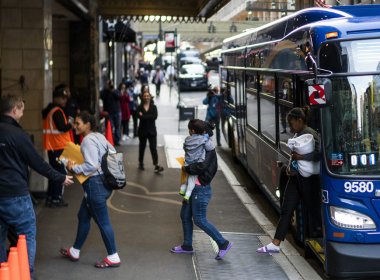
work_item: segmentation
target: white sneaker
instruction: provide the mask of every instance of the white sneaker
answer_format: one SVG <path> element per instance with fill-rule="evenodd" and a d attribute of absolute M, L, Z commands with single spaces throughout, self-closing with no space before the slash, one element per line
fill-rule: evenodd
<path fill-rule="evenodd" d="M 126 141 L 128 139 L 127 135 L 124 134 L 122 137 L 122 141 Z"/>

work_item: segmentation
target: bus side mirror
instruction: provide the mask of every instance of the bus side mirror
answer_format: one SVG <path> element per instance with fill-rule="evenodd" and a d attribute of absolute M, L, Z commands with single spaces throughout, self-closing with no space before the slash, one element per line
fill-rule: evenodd
<path fill-rule="evenodd" d="M 331 80 L 326 78 L 319 78 L 315 79 L 310 79 L 305 81 L 306 87 L 305 91 L 306 93 L 308 98 L 308 102 L 311 107 L 320 107 L 328 105 L 328 104 L 331 99 L 332 91 Z"/>

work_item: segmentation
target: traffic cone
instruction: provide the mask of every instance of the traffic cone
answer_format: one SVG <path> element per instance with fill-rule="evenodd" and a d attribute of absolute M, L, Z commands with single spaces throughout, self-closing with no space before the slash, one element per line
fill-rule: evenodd
<path fill-rule="evenodd" d="M 111 123 L 109 119 L 108 120 L 107 118 L 106 123 L 105 138 L 109 141 L 112 146 L 114 146 L 114 142 L 113 139 Z"/>
<path fill-rule="evenodd" d="M 19 259 L 18 253 L 16 247 L 11 247 L 10 250 L 8 257 L 9 268 L 11 280 L 21 280 L 20 272 Z"/>
<path fill-rule="evenodd" d="M 9 266 L 7 262 L 3 262 L 2 264 L 1 262 L 0 269 L 0 279 L 3 280 L 9 280 L 11 279 L 10 276 Z"/>
<path fill-rule="evenodd" d="M 26 236 L 24 235 L 19 235 L 18 240 L 17 246 L 19 261 L 20 272 L 22 279 L 23 280 L 30 280 L 30 272 L 28 256 L 27 247 Z"/>

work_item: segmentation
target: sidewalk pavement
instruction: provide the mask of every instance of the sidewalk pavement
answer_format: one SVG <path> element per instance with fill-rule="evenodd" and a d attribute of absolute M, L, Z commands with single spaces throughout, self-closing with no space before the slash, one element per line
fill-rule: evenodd
<path fill-rule="evenodd" d="M 160 98 L 156 100 L 160 117 L 157 121 L 159 150 L 159 162 L 166 168 L 162 174 L 155 174 L 148 147 L 145 154 L 145 171 L 138 170 L 138 138 L 126 140 L 118 149 L 125 154 L 128 185 L 123 190 L 114 192 L 108 203 L 111 221 L 114 228 L 118 251 L 123 264 L 118 268 L 100 270 L 93 267 L 94 262 L 100 260 L 107 255 L 97 226 L 93 223 L 90 233 L 81 253 L 81 259 L 77 262 L 71 262 L 59 255 L 59 248 L 73 245 L 77 222 L 76 216 L 83 194 L 80 184 L 66 189 L 65 197 L 70 207 L 57 209 L 41 208 L 37 218 L 37 244 L 36 275 L 39 280 L 89 279 L 98 280 L 107 278 L 112 279 L 160 280 L 231 279 L 320 279 L 303 258 L 286 241 L 281 253 L 274 256 L 255 254 L 256 248 L 269 242 L 275 228 L 258 209 L 220 156 L 218 160 L 220 169 L 212 182 L 213 196 L 208 209 L 208 217 L 234 245 L 223 261 L 214 260 L 217 250 L 213 241 L 204 233 L 198 229 L 194 233 L 194 256 L 169 254 L 169 248 L 182 243 L 182 230 L 179 215 L 181 204 L 181 198 L 178 194 L 180 170 L 173 158 L 183 153 L 182 143 L 188 129 L 178 131 L 178 120 L 177 99 L 174 92 L 169 96 L 167 87 L 163 84 Z"/>

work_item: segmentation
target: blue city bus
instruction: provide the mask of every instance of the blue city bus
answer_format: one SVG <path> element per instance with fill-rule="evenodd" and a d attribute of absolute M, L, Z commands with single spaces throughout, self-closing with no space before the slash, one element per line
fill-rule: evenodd
<path fill-rule="evenodd" d="M 323 263 L 327 275 L 334 277 L 367 277 L 380 276 L 380 160 L 379 156 L 380 130 L 380 4 L 305 9 L 271 23 L 224 40 L 222 54 L 223 64 L 220 69 L 222 91 L 224 95 L 230 94 L 232 98 L 225 98 L 222 120 L 222 130 L 233 154 L 247 170 L 278 210 L 288 178 L 285 170 L 291 154 L 286 141 L 293 136 L 286 122 L 286 113 L 294 107 L 311 106 L 309 125 L 321 135 L 321 157 L 320 166 L 321 190 L 315 198 L 323 216 L 323 232 L 317 237 L 306 232 L 302 216 L 302 203 L 294 214 L 293 227 L 296 239 L 304 245 L 306 252 L 314 252 Z"/>

